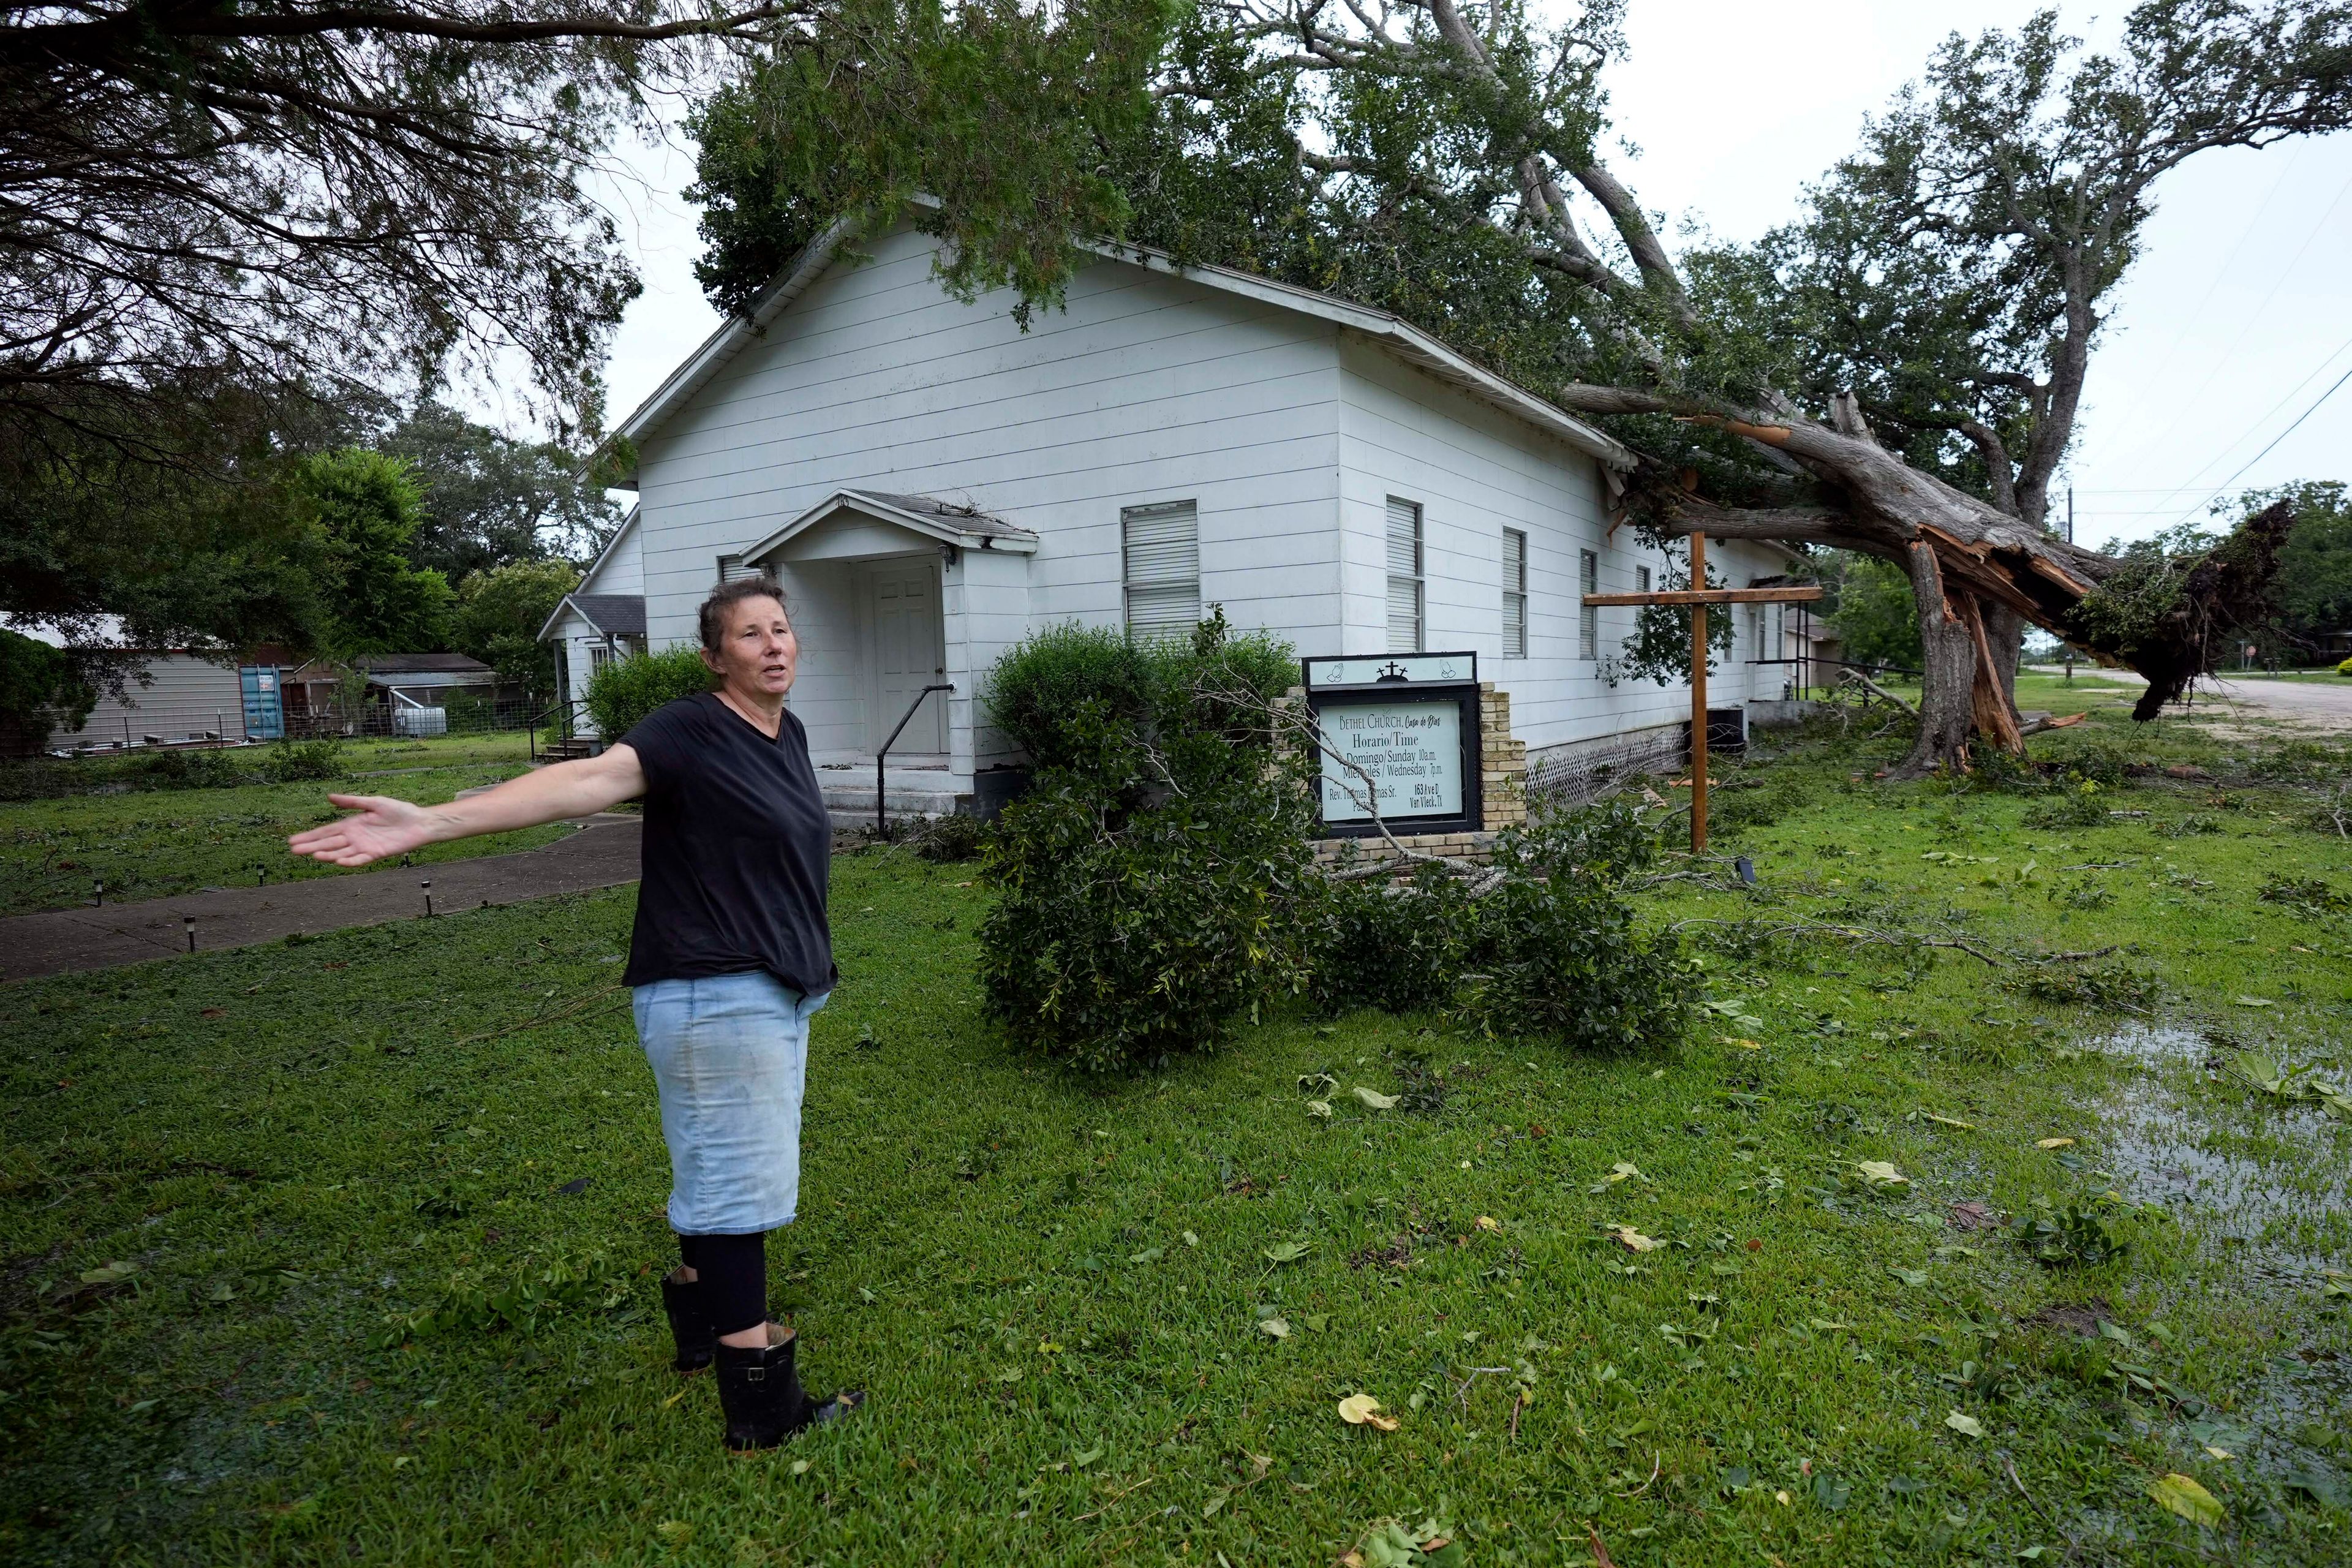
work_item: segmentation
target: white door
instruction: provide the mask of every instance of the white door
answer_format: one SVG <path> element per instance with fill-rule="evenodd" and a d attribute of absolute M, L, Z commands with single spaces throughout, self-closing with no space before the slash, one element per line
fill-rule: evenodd
<path fill-rule="evenodd" d="M 874 699 L 869 725 L 871 743 L 878 748 L 888 737 L 923 687 L 944 681 L 943 629 L 937 562 L 919 560 L 879 563 L 868 576 L 874 654 Z M 929 695 L 892 746 L 893 756 L 946 753 L 946 692 Z"/>

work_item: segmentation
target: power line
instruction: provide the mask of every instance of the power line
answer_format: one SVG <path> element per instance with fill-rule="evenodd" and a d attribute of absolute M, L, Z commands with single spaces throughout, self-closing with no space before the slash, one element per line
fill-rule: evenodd
<path fill-rule="evenodd" d="M 2183 515 L 2183 519 L 2205 509 L 2250 468 L 2278 446 L 2348 381 L 2352 381 L 2352 368 L 2348 368 L 2334 383 L 2283 431 L 2212 491 L 2204 501 Z"/>
<path fill-rule="evenodd" d="M 2147 493 L 2187 493 L 2199 488 L 2203 475 L 2226 458 L 2228 453 L 2252 437 L 2267 421 L 2290 404 L 2305 387 L 2324 374 L 2338 357 L 2352 348 L 2352 338 L 2347 338 L 2267 410 L 2250 424 L 2241 435 L 2221 447 L 2193 472 L 2189 482 L 2168 489 Z"/>
<path fill-rule="evenodd" d="M 2189 409 L 2193 407 L 2223 367 L 2231 362 L 2241 344 L 2287 280 L 2348 195 L 2352 195 L 2352 176 L 2348 176 L 2336 197 L 2323 209 L 2318 219 L 2284 268 L 2275 277 L 2259 304 L 2245 317 L 2227 347 L 2180 405 L 2183 412 L 2134 450 L 2143 450 L 2170 436 Z"/>

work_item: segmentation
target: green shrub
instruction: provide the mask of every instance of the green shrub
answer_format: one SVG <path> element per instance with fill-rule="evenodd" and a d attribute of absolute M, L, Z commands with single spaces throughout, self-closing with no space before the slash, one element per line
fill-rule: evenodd
<path fill-rule="evenodd" d="M 1114 767 L 1127 742 L 1116 738 L 1131 730 L 1140 739 L 1163 730 L 1171 736 L 1192 731 L 1203 722 L 1221 728 L 1234 716 L 1216 713 L 1215 693 L 1231 692 L 1258 704 L 1279 697 L 1298 682 L 1298 668 L 1291 647 L 1264 633 L 1233 635 L 1219 606 L 1188 643 L 1134 643 L 1118 629 L 1066 623 L 1034 632 L 1001 657 L 985 683 L 982 699 L 992 720 L 1038 769 L 1076 768 L 1097 773 Z M 1098 750 L 1111 743 L 1113 755 Z"/>
<path fill-rule="evenodd" d="M 988 837 L 982 874 L 999 895 L 980 932 L 985 1005 L 1013 1037 L 1092 1070 L 1112 1070 L 1216 1045 L 1240 1016 L 1303 983 L 1302 902 L 1321 885 L 1307 839 L 1315 819 L 1307 758 L 1278 745 L 1265 704 L 1289 683 L 1289 650 L 1265 637 L 1231 638 L 1220 614 L 1203 624 L 1191 648 L 1136 647 L 1081 628 L 1056 628 L 1028 639 L 1001 661 L 988 686 L 1000 720 L 1038 763 L 1030 793 L 1007 807 Z"/>
<path fill-rule="evenodd" d="M 1129 809 L 1104 782 L 1072 768 L 1041 772 L 1028 795 L 1006 807 L 990 836 L 983 873 L 999 896 L 980 931 L 980 971 L 987 1008 L 1014 1037 L 1091 1070 L 1115 1070 L 1216 1045 L 1240 1016 L 1297 985 L 1302 971 L 1296 906 L 1317 879 L 1306 836 L 1312 802 L 1297 770 L 1267 766 L 1192 782 L 1159 805 Z"/>
<path fill-rule="evenodd" d="M 587 710 L 600 734 L 608 741 L 619 741 L 645 717 L 668 702 L 713 689 L 713 680 L 696 646 L 687 645 L 657 652 L 640 653 L 609 662 L 593 675 L 584 694 Z"/>
<path fill-rule="evenodd" d="M 1333 1015 L 1363 1005 L 1398 1014 L 1440 1009 L 1453 1003 L 1476 923 L 1476 908 L 1465 880 L 1442 868 L 1423 866 L 1408 883 L 1375 879 L 1336 882 L 1316 906 L 1310 994 L 1319 1008 Z"/>
<path fill-rule="evenodd" d="M 2347 658 L 2336 667 L 2336 672 L 2340 676 L 2352 676 L 2352 658 Z"/>
<path fill-rule="evenodd" d="M 261 777 L 270 783 L 288 783 L 339 777 L 345 771 L 344 742 L 340 737 L 329 737 L 299 743 L 289 738 L 280 739 L 269 748 L 269 755 L 261 769 Z"/>
<path fill-rule="evenodd" d="M 1091 733 L 1102 721 L 1139 723 L 1150 704 L 1153 649 L 1131 642 L 1116 629 L 1066 623 L 1035 631 L 1003 655 L 993 668 L 983 689 L 983 702 L 993 722 L 1039 770 L 1085 765 L 1089 761 L 1076 750 L 1078 733 Z M 1093 724 L 1080 717 L 1090 712 Z"/>

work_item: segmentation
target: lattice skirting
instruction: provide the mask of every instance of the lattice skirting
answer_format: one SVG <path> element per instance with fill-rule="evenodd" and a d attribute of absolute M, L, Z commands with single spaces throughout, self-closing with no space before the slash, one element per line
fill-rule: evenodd
<path fill-rule="evenodd" d="M 1630 775 L 1680 768 L 1687 763 L 1689 724 L 1677 722 L 1556 745 L 1528 753 L 1526 788 L 1531 802 L 1540 805 L 1572 808 L 1604 795 Z"/>

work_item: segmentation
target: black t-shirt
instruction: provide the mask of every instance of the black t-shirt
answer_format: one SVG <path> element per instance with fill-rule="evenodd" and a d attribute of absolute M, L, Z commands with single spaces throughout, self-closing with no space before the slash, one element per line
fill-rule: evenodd
<path fill-rule="evenodd" d="M 646 781 L 642 879 L 625 984 L 764 971 L 805 995 L 826 992 L 835 981 L 826 918 L 831 829 L 800 721 L 787 710 L 774 740 L 707 692 L 671 702 L 645 718 L 623 738 L 639 758 Z"/>

